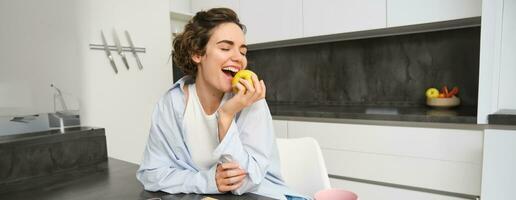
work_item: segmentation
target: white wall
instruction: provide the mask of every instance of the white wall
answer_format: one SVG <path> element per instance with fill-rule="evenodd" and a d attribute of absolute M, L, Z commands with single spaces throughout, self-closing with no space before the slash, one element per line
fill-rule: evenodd
<path fill-rule="evenodd" d="M 150 116 L 156 102 L 166 91 L 172 83 L 172 73 L 169 55 L 171 47 L 169 7 L 169 0 L 142 1 L 134 0 L 90 0 L 88 1 L 80 1 L 81 6 L 80 23 L 80 50 L 84 60 L 81 72 L 83 79 L 82 84 L 83 88 L 82 92 L 83 102 L 82 122 L 86 125 L 106 128 L 106 132 L 109 156 L 136 163 L 140 162 L 150 127 Z M 131 68 L 127 71 L 119 55 L 113 52 L 119 73 L 115 75 L 103 51 L 88 49 L 88 43 L 101 43 L 100 30 L 104 30 L 108 43 L 113 44 L 112 33 L 114 26 L 118 32 L 122 45 L 128 44 L 123 33 L 124 29 L 129 31 L 136 46 L 146 48 L 147 52 L 138 54 L 144 67 L 142 71 L 138 70 L 134 57 L 130 54 L 126 54 Z"/>
<path fill-rule="evenodd" d="M 0 43 L 2 47 L 0 51 L 0 114 L 49 112 L 53 109 L 52 105 L 53 89 L 48 86 L 53 83 L 81 99 L 81 120 L 83 125 L 106 128 L 108 156 L 136 163 L 140 162 L 150 127 L 150 116 L 155 104 L 172 83 L 172 73 L 169 53 L 171 48 L 169 6 L 169 0 L 142 1 L 132 0 L 48 0 L 44 1 L 34 0 L 2 0 L 0 4 Z M 101 44 L 100 30 L 104 30 L 109 44 L 113 45 L 112 28 L 117 29 L 122 45 L 129 45 L 122 31 L 128 30 L 136 46 L 146 48 L 147 52 L 138 54 L 144 67 L 142 71 L 138 70 L 134 57 L 130 53 L 126 53 L 131 69 L 126 70 L 117 52 L 112 52 L 119 71 L 118 75 L 115 75 L 103 50 L 89 50 L 89 43 Z M 17 96 L 15 98 L 6 95 Z"/>
<path fill-rule="evenodd" d="M 81 61 L 79 53 L 78 28 L 78 1 L 56 0 L 39 1 L 35 0 L 1 0 L 0 5 L 0 96 L 0 116 L 33 114 L 53 111 L 53 97 L 54 91 L 49 85 L 53 83 L 69 94 L 76 96 L 80 96 L 80 76 L 79 72 Z"/>

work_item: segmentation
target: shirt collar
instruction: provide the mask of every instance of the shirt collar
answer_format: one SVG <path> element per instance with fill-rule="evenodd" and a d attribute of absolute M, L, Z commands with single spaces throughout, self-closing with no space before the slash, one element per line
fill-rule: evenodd
<path fill-rule="evenodd" d="M 182 93 L 184 94 L 184 85 L 186 84 L 190 84 L 194 82 L 196 80 L 190 75 L 185 75 L 173 84 L 173 86 L 169 89 L 171 90 L 177 87 L 179 87 Z"/>

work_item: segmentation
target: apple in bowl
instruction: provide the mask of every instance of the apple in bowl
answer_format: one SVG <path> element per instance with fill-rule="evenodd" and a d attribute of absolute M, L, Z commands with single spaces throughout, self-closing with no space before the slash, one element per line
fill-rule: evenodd
<path fill-rule="evenodd" d="M 454 87 L 450 92 L 447 87 L 448 86 L 444 86 L 440 91 L 435 88 L 430 88 L 426 90 L 426 98 L 427 96 L 426 103 L 429 107 L 430 106 L 438 108 L 447 108 L 457 106 L 460 104 L 460 98 L 455 95 L 457 95 L 459 91 L 458 87 Z"/>

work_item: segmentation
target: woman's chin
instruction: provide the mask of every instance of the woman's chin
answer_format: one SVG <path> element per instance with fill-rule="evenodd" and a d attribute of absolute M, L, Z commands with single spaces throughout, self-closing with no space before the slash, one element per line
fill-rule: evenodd
<path fill-rule="evenodd" d="M 225 88 L 223 91 L 225 92 L 223 93 L 228 93 L 232 92 L 232 88 L 230 87 L 229 88 Z"/>
<path fill-rule="evenodd" d="M 228 85 L 224 84 L 224 86 L 223 84 L 221 88 L 218 88 L 222 90 L 221 91 L 225 93 L 233 91 L 232 90 L 232 88 L 230 84 Z"/>
<path fill-rule="evenodd" d="M 233 91 L 233 87 L 232 86 L 231 81 L 227 82 L 227 83 L 223 85 L 223 89 L 225 93 L 231 92 Z"/>

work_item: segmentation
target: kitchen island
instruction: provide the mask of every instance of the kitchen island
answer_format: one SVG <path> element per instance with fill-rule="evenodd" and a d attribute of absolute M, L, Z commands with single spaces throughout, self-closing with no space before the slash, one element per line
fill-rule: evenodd
<path fill-rule="evenodd" d="M 149 192 L 145 191 L 137 179 L 135 175 L 138 165 L 109 157 L 107 170 L 99 171 L 77 178 L 62 178 L 61 182 L 44 186 L 34 189 L 20 191 L 0 194 L 0 199 L 5 200 L 31 199 L 46 200 L 56 199 L 79 200 L 107 199 L 112 200 L 153 199 L 165 199 L 174 200 L 178 199 L 185 200 L 200 200 L 206 197 L 210 197 L 222 200 L 236 200 L 240 199 L 251 200 L 271 200 L 271 198 L 250 194 L 239 196 L 229 194 L 207 195 L 187 194 L 173 195 L 161 192 Z"/>
<path fill-rule="evenodd" d="M 276 105 L 272 104 L 270 109 L 274 119 L 273 123 L 276 136 L 283 138 L 294 138 L 311 137 L 318 141 L 324 158 L 332 187 L 349 189 L 365 199 L 414 199 L 427 200 L 434 199 L 457 200 L 477 199 L 480 195 L 482 164 L 483 130 L 487 126 L 476 124 L 476 108 L 460 107 L 449 109 L 433 109 L 429 107 L 359 106 Z"/>

